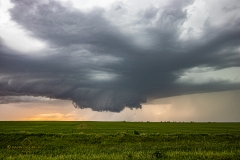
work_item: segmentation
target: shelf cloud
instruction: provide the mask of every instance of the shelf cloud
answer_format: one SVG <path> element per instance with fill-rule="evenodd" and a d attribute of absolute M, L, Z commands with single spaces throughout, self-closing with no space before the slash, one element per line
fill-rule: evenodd
<path fill-rule="evenodd" d="M 13 96 L 37 96 L 61 99 L 71 100 L 76 108 L 90 108 L 96 111 L 104 111 L 121 112 L 125 107 L 134 108 L 141 108 L 141 104 L 150 99 L 197 93 L 240 89 L 240 9 L 237 5 L 238 1 L 207 1 L 203 5 L 198 1 L 187 0 L 169 1 L 159 4 L 151 3 L 141 6 L 130 4 L 126 1 L 120 1 L 110 4 L 106 7 L 96 6 L 84 10 L 77 8 L 73 5 L 54 0 L 43 2 L 28 0 L 21 1 L 17 0 L 11 0 L 13 7 L 8 10 L 12 22 L 30 37 L 46 45 L 40 49 L 24 53 L 15 49 L 11 45 L 7 44 L 5 38 L 0 35 L 0 96 L 11 96 L 6 102 L 3 97 L 1 103 L 9 103 L 14 100 Z M 1 26 L 8 27 L 6 23 Z"/>

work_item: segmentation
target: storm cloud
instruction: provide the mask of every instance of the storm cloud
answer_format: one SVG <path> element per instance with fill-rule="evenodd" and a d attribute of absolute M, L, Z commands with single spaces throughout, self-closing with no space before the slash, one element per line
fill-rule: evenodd
<path fill-rule="evenodd" d="M 119 112 L 126 107 L 133 108 L 141 108 L 141 104 L 150 99 L 197 93 L 240 89 L 239 69 L 240 65 L 240 8 L 235 6 L 238 1 L 224 1 L 211 13 L 207 13 L 202 21 L 194 22 L 195 18 L 191 18 L 197 10 L 194 6 L 198 1 L 185 0 L 173 1 L 168 1 L 160 5 L 150 5 L 134 8 L 124 2 L 115 2 L 107 8 L 101 7 L 94 7 L 87 10 L 76 9 L 72 4 L 65 5 L 58 1 L 41 2 L 30 0 L 10 0 L 15 5 L 9 10 L 11 18 L 32 37 L 45 43 L 46 47 L 40 50 L 25 54 L 6 45 L 3 39 L 0 39 L 0 96 L 39 96 L 60 99 L 71 100 L 76 108 L 90 108 L 97 111 L 108 111 Z M 207 77 L 201 81 L 197 81 L 193 78 L 198 74 L 208 72 L 214 73 L 225 69 L 230 70 L 235 69 L 236 76 L 232 79 L 226 77 L 214 78 L 214 76 Z M 215 1 L 205 3 L 213 3 L 208 5 L 213 8 Z"/>

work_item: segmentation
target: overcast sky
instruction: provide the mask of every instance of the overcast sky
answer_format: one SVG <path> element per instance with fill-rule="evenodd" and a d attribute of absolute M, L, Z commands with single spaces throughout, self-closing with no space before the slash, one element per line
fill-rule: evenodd
<path fill-rule="evenodd" d="M 63 107 L 57 107 L 59 112 L 53 114 L 68 114 L 62 111 L 67 106 L 72 109 L 69 113 L 74 111 L 75 120 L 79 119 L 77 114 L 85 115 L 85 120 L 92 120 L 90 114 L 116 114 L 121 118 L 111 120 L 118 120 L 122 119 L 135 120 L 134 118 L 130 118 L 132 113 L 140 115 L 137 120 L 147 120 L 154 112 L 155 117 L 154 122 L 162 119 L 183 120 L 192 120 L 204 121 L 204 119 L 216 121 L 240 121 L 240 117 L 233 115 L 240 110 L 239 92 L 240 88 L 240 5 L 239 0 L 167 0 L 163 1 L 151 0 L 122 0 L 118 1 L 112 0 L 91 0 L 85 1 L 69 0 L 0 0 L 0 115 L 2 116 L 8 113 L 10 108 L 17 113 L 16 105 L 21 105 L 22 112 L 30 104 L 38 109 L 50 108 L 57 104 Z M 203 116 L 198 117 L 196 112 L 203 114 L 206 109 L 218 114 L 209 119 Z M 51 114 L 46 112 L 37 114 Z M 0 118 L 1 121 L 8 118 Z M 218 103 L 220 97 L 222 102 Z M 166 109 L 168 114 L 164 115 Z M 97 111 L 108 111 L 103 113 Z M 122 112 L 120 114 L 111 112 Z M 81 111 L 74 108 L 81 108 Z M 193 112 L 190 108 L 195 108 Z"/>

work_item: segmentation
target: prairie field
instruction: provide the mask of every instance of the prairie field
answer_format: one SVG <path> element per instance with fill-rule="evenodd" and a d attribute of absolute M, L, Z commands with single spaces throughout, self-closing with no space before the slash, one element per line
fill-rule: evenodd
<path fill-rule="evenodd" d="M 74 160 L 89 160 L 93 159 L 97 160 L 101 159 L 108 160 L 117 159 L 115 160 L 130 159 L 142 160 L 149 159 L 210 159 L 225 160 L 229 159 L 240 160 L 240 123 L 211 123 L 155 122 L 107 122 L 61 121 L 2 121 L 0 124 L 0 160 L 13 160 L 48 159 L 55 160 L 59 159 L 65 160 L 69 159 Z"/>

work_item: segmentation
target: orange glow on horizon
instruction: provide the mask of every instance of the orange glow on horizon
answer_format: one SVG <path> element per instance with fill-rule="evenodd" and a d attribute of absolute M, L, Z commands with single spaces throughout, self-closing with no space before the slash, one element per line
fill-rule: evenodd
<path fill-rule="evenodd" d="M 63 114 L 61 113 L 50 113 L 48 114 L 38 114 L 31 117 L 23 118 L 19 119 L 21 120 L 28 121 L 74 121 L 78 120 L 79 121 L 84 120 L 79 117 L 77 119 L 74 115 L 74 113 Z"/>

